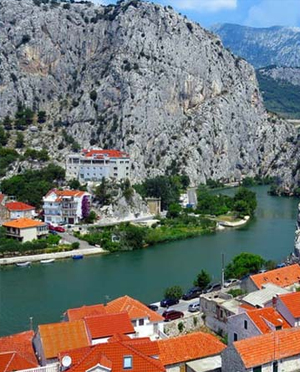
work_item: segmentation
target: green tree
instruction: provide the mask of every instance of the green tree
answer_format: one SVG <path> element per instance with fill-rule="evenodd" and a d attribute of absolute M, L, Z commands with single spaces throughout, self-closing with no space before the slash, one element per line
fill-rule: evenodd
<path fill-rule="evenodd" d="M 211 282 L 211 278 L 207 271 L 206 271 L 202 269 L 194 281 L 194 286 L 201 287 L 199 288 L 203 289 Z"/>
<path fill-rule="evenodd" d="M 12 129 L 12 125 L 13 121 L 11 120 L 9 116 L 6 116 L 3 121 L 3 125 L 6 130 L 10 130 Z"/>
<path fill-rule="evenodd" d="M 233 209 L 238 213 L 238 217 L 240 217 L 242 218 L 246 216 L 251 214 L 249 206 L 247 202 L 243 200 L 237 200 L 234 204 Z"/>
<path fill-rule="evenodd" d="M 8 140 L 8 136 L 3 127 L 4 126 L 0 126 L 0 146 L 5 146 L 7 144 Z"/>
<path fill-rule="evenodd" d="M 76 179 L 70 179 L 72 180 L 68 181 L 68 185 L 71 189 L 76 190 L 78 190 L 81 186 L 80 182 Z"/>
<path fill-rule="evenodd" d="M 45 123 L 46 121 L 46 117 L 47 119 L 46 115 L 46 111 L 39 111 L 38 114 L 38 120 L 37 118 L 38 123 Z"/>
<path fill-rule="evenodd" d="M 90 211 L 90 212 L 88 216 L 85 220 L 85 222 L 91 224 L 95 222 L 97 218 L 97 214 L 93 211 Z"/>
<path fill-rule="evenodd" d="M 240 278 L 246 275 L 251 274 L 257 273 L 261 269 L 265 263 L 265 260 L 260 256 L 255 254 L 243 252 L 236 256 L 234 258 L 226 267 L 225 272 L 225 278 Z"/>
<path fill-rule="evenodd" d="M 250 215 L 253 215 L 257 206 L 256 193 L 246 188 L 243 187 L 238 190 L 234 197 L 234 202 L 241 201 L 247 202 L 249 210 L 248 208 L 248 210 Z"/>
<path fill-rule="evenodd" d="M 179 217 L 180 214 L 182 210 L 182 207 L 178 204 L 177 204 L 174 203 L 170 204 L 167 214 L 166 218 L 175 218 Z"/>
<path fill-rule="evenodd" d="M 182 297 L 183 293 L 182 288 L 180 286 L 176 285 L 174 286 L 173 286 L 166 288 L 165 293 L 164 291 L 164 296 L 165 298 L 178 300 Z"/>
<path fill-rule="evenodd" d="M 109 190 L 109 187 L 108 182 L 103 176 L 101 183 L 96 187 L 95 192 L 95 199 L 99 202 L 101 206 L 105 205 L 109 205 L 111 202 L 111 194 Z"/>
<path fill-rule="evenodd" d="M 141 227 L 132 225 L 133 224 L 125 224 L 120 227 L 121 233 L 121 240 L 120 242 L 122 249 L 127 250 L 135 250 L 140 249 L 144 246 L 145 242 L 146 234 L 146 228 Z"/>
<path fill-rule="evenodd" d="M 23 148 L 24 146 L 24 135 L 22 133 L 18 132 L 17 135 L 15 147 L 18 148 Z"/>

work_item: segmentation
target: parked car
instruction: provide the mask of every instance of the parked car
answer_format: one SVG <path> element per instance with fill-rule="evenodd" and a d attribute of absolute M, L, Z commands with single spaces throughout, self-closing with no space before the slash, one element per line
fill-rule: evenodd
<path fill-rule="evenodd" d="M 280 263 L 275 267 L 277 268 L 281 268 L 286 267 L 286 264 L 284 263 Z"/>
<path fill-rule="evenodd" d="M 226 288 L 231 286 L 236 285 L 240 283 L 241 282 L 237 279 L 231 278 L 233 279 L 229 279 L 224 282 L 224 287 Z"/>
<path fill-rule="evenodd" d="M 50 231 L 54 231 L 55 229 L 55 227 L 51 224 L 49 222 L 48 227 L 48 228 Z"/>
<path fill-rule="evenodd" d="M 148 308 L 154 311 L 157 311 L 158 310 L 158 306 L 154 304 L 151 304 L 147 305 Z"/>
<path fill-rule="evenodd" d="M 58 233 L 54 230 L 49 230 L 49 233 L 53 235 L 58 235 Z"/>
<path fill-rule="evenodd" d="M 200 305 L 199 301 L 198 301 L 191 303 L 188 307 L 188 311 L 191 312 L 195 312 L 200 311 Z"/>
<path fill-rule="evenodd" d="M 212 283 L 210 284 L 204 289 L 203 293 L 208 293 L 222 289 L 221 288 L 221 283 Z"/>
<path fill-rule="evenodd" d="M 160 306 L 163 307 L 168 307 L 179 303 L 179 300 L 177 299 L 172 299 L 168 298 L 170 299 L 164 299 L 160 302 Z"/>
<path fill-rule="evenodd" d="M 167 310 L 163 312 L 162 316 L 164 317 L 164 321 L 169 321 L 181 318 L 185 317 L 183 316 L 185 315 L 181 312 L 176 310 Z"/>
<path fill-rule="evenodd" d="M 65 232 L 65 228 L 61 226 L 58 226 L 54 228 L 55 231 L 60 232 Z"/>
<path fill-rule="evenodd" d="M 199 296 L 202 292 L 201 288 L 199 287 L 194 287 L 190 289 L 189 288 L 188 292 L 187 292 L 182 296 L 183 300 L 189 300 L 194 298 L 199 297 Z"/>

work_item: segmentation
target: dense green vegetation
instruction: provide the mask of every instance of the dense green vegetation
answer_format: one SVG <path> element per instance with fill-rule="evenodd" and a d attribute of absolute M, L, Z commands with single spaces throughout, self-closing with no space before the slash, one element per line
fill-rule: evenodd
<path fill-rule="evenodd" d="M 77 233 L 76 236 L 77 236 L 93 245 L 100 245 L 105 249 L 112 252 L 117 251 L 121 251 L 141 249 L 146 246 L 169 241 L 189 238 L 214 231 L 216 226 L 215 222 L 206 219 L 188 216 L 185 214 L 177 218 L 171 219 L 162 219 L 158 224 L 151 227 L 142 227 L 126 223 L 110 227 L 94 229 L 88 234 L 82 236 Z"/>
<path fill-rule="evenodd" d="M 206 271 L 202 269 L 194 281 L 194 286 L 200 287 L 202 289 L 206 288 L 207 286 L 211 281 L 211 279 L 210 275 Z"/>
<path fill-rule="evenodd" d="M 163 210 L 167 210 L 171 204 L 178 204 L 180 195 L 182 191 L 186 190 L 189 185 L 190 181 L 188 176 L 184 175 L 177 175 L 175 176 L 158 176 L 154 178 L 146 179 L 142 184 L 134 185 L 134 187 L 139 194 L 143 197 L 154 197 L 161 198 L 161 205 Z"/>
<path fill-rule="evenodd" d="M 166 289 L 164 293 L 164 298 L 169 299 L 173 299 L 178 300 L 182 297 L 183 293 L 181 286 L 175 285 L 167 288 Z"/>
<path fill-rule="evenodd" d="M 300 119 L 300 86 L 296 86 L 286 81 L 282 80 L 275 80 L 262 74 L 259 70 L 256 71 L 259 84 L 264 100 L 265 105 L 269 111 L 274 112 L 278 114 L 287 118 L 296 119 Z"/>
<path fill-rule="evenodd" d="M 240 278 L 246 275 L 251 274 L 257 273 L 265 264 L 265 260 L 260 256 L 255 254 L 243 252 L 233 258 L 232 262 L 227 265 L 225 271 L 225 278 Z"/>
<path fill-rule="evenodd" d="M 250 190 L 243 188 L 239 188 L 237 192 L 233 198 L 229 196 L 220 194 L 220 195 L 211 194 L 207 188 L 201 185 L 197 191 L 198 204 L 195 212 L 202 215 L 213 215 L 218 216 L 226 214 L 229 212 L 235 212 L 237 217 L 243 217 L 247 215 L 251 216 L 254 214 L 257 204 L 256 198 L 256 194 Z"/>
<path fill-rule="evenodd" d="M 25 202 L 30 204 L 36 207 L 40 207 L 42 202 L 42 197 L 51 189 L 59 186 L 60 182 L 64 180 L 65 176 L 65 172 L 63 168 L 53 164 L 49 164 L 48 166 L 39 170 L 28 170 L 23 173 L 4 180 L 1 183 L 1 191 L 5 194 L 12 195 L 19 201 Z"/>

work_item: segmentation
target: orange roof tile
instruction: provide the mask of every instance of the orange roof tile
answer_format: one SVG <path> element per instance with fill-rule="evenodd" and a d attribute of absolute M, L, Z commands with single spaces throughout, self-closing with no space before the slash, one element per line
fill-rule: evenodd
<path fill-rule="evenodd" d="M 46 359 L 56 358 L 60 352 L 64 351 L 78 348 L 90 345 L 90 342 L 85 324 L 83 320 L 75 320 L 77 321 L 68 322 L 56 323 L 40 325 L 38 328 L 44 353 Z"/>
<path fill-rule="evenodd" d="M 105 308 L 103 304 L 98 304 L 94 305 L 90 305 L 86 306 L 87 305 L 78 308 L 68 309 L 66 313 L 69 321 L 78 320 L 88 316 L 105 314 L 106 313 Z"/>
<path fill-rule="evenodd" d="M 268 363 L 275 360 L 278 360 L 294 356 L 300 354 L 300 328 L 297 327 L 274 332 L 234 342 L 233 345 L 239 354 L 246 368 L 250 368 Z"/>
<path fill-rule="evenodd" d="M 288 309 L 295 319 L 300 317 L 300 292 L 292 292 L 294 293 L 290 293 L 277 296 L 280 298 L 280 299 Z"/>
<path fill-rule="evenodd" d="M 27 228 L 42 226 L 43 226 L 47 225 L 45 223 L 40 221 L 34 220 L 27 218 L 21 218 L 10 221 L 4 222 L 3 225 L 5 227 L 10 227 L 22 229 Z"/>
<path fill-rule="evenodd" d="M 293 265 L 284 267 L 253 275 L 250 277 L 259 290 L 264 284 L 268 283 L 272 283 L 278 286 L 282 287 L 286 287 L 291 285 L 295 283 L 300 283 L 300 267 L 297 263 Z"/>
<path fill-rule="evenodd" d="M 0 338 L 0 353 L 9 352 L 15 352 L 17 353 L 31 363 L 37 365 L 37 361 L 34 350 L 32 345 L 32 341 L 34 334 L 33 330 L 24 332 L 3 337 Z"/>
<path fill-rule="evenodd" d="M 107 156 L 111 158 L 128 158 L 129 156 L 129 154 L 125 152 L 117 150 L 108 150 L 93 149 L 89 150 L 83 150 L 85 157 L 91 157 L 97 155 L 100 157 Z"/>
<path fill-rule="evenodd" d="M 155 312 L 150 309 L 145 305 L 138 301 L 128 296 L 123 296 L 112 301 L 107 304 L 105 308 L 107 313 L 115 313 L 122 312 L 126 311 L 128 314 L 131 320 L 136 319 L 144 318 L 148 317 L 151 322 L 159 322 L 165 319 L 159 314 Z"/>
<path fill-rule="evenodd" d="M 149 348 L 148 352 L 144 353 L 139 350 L 135 341 L 128 339 L 124 339 L 122 335 L 109 340 L 109 342 L 95 345 L 88 348 L 84 348 L 62 353 L 59 356 L 60 360 L 66 355 L 71 356 L 72 364 L 68 372 L 85 372 L 98 364 L 111 368 L 111 372 L 118 372 L 123 371 L 123 362 L 125 356 L 132 356 L 132 365 L 131 372 L 165 372 L 165 369 L 160 361 L 149 356 L 150 355 L 154 356 L 154 354 L 149 354 L 149 351 L 154 349 L 152 345 L 156 341 L 153 342 L 149 339 L 142 339 L 141 343 L 144 343 L 144 350 L 147 350 L 147 344 Z"/>
<path fill-rule="evenodd" d="M 35 210 L 35 207 L 32 206 L 24 203 L 22 202 L 13 201 L 5 204 L 5 206 L 8 210 L 13 211 L 22 211 Z"/>
<path fill-rule="evenodd" d="M 136 333 L 127 312 L 122 312 L 124 313 L 106 314 L 92 316 L 84 318 L 84 320 L 92 338 L 92 339 L 96 339 L 101 338 L 110 337 L 117 333 L 126 334 L 131 334 Z"/>
<path fill-rule="evenodd" d="M 275 330 L 275 328 L 271 329 L 270 326 L 276 327 L 280 326 L 284 329 L 288 328 L 292 328 L 291 327 L 283 317 L 273 308 L 261 308 L 263 309 L 251 310 L 247 312 L 247 313 L 249 317 L 255 324 L 262 333 L 269 333 Z"/>
<path fill-rule="evenodd" d="M 241 304 L 239 307 L 242 309 L 249 310 L 253 310 L 257 309 L 256 307 L 248 304 Z"/>
<path fill-rule="evenodd" d="M 190 334 L 186 335 L 162 340 L 159 340 L 158 343 L 160 354 L 160 359 L 165 366 L 174 364 L 198 359 L 218 354 L 222 352 L 227 346 L 222 343 L 213 335 L 201 332 L 197 332 Z"/>
<path fill-rule="evenodd" d="M 37 363 L 33 363 L 24 358 L 17 353 L 15 352 L 7 352 L 3 353 L 0 353 L 0 371 L 2 372 L 6 372 L 17 371 L 27 369 L 34 368 L 38 366 Z"/>

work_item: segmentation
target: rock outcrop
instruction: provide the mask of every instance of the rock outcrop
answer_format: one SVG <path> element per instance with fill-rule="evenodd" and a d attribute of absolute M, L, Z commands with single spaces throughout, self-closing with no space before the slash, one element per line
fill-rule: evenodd
<path fill-rule="evenodd" d="M 118 148 L 129 152 L 132 158 L 132 176 L 134 181 L 164 173 L 185 173 L 189 175 L 193 183 L 205 182 L 207 178 L 228 180 L 239 179 L 243 176 L 266 175 L 278 175 L 288 184 L 292 183 L 296 174 L 290 171 L 290 160 L 295 158 L 297 148 L 295 144 L 286 141 L 286 137 L 297 137 L 295 129 L 283 121 L 269 116 L 265 110 L 258 87 L 254 70 L 248 63 L 224 48 L 218 37 L 178 14 L 171 8 L 133 0 L 120 2 L 115 6 L 96 6 L 92 4 L 38 4 L 40 0 L 0 0 L 0 118 L 15 114 L 19 102 L 36 110 L 46 110 L 48 117 L 47 123 L 40 125 L 36 138 L 28 134 L 25 139 L 29 145 L 49 148 L 51 155 L 58 161 L 63 161 L 63 154 L 69 150 L 58 146 L 62 137 L 62 128 L 83 147 L 93 145 L 109 148 Z"/>

